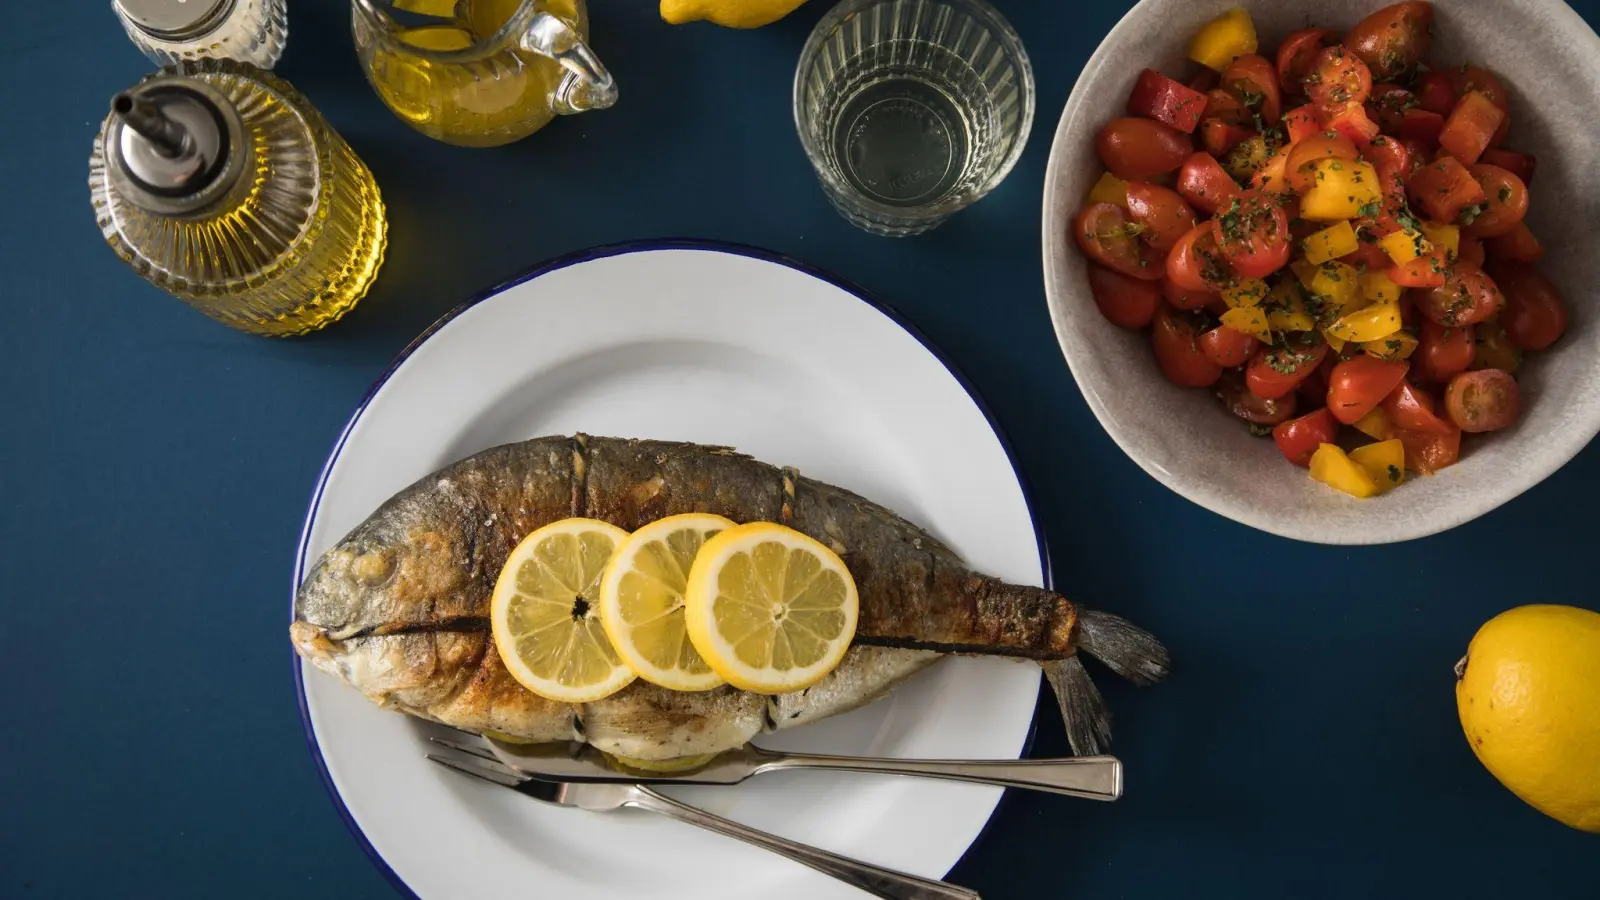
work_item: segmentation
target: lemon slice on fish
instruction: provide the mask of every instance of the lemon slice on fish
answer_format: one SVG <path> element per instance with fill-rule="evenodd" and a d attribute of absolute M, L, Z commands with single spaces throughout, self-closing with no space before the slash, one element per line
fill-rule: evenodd
<path fill-rule="evenodd" d="M 594 519 L 569 518 L 546 525 L 525 537 L 512 552 L 500 574 L 492 597 L 491 623 L 496 649 L 511 675 L 527 689 L 550 700 L 571 703 L 592 702 L 614 693 L 633 681 L 636 675 L 623 663 L 607 639 L 596 607 L 600 585 L 607 563 L 628 538 L 627 531 Z"/>
<path fill-rule="evenodd" d="M 690 570 L 685 598 L 685 623 L 693 645 L 716 673 L 740 689 L 766 694 L 784 693 L 803 689 L 819 681 L 841 661 L 855 634 L 859 604 L 856 586 L 848 569 L 831 549 L 798 531 L 773 523 L 754 523 L 727 529 L 705 543 Z"/>
<path fill-rule="evenodd" d="M 651 683 L 676 691 L 705 691 L 723 684 L 724 680 L 705 662 L 687 636 L 683 618 L 684 598 L 688 574 L 701 547 L 711 537 L 736 525 L 731 520 L 712 514 L 692 513 L 662 518 L 634 532 L 613 557 L 602 580 L 599 596 L 599 614 L 612 646 L 630 669 Z"/>

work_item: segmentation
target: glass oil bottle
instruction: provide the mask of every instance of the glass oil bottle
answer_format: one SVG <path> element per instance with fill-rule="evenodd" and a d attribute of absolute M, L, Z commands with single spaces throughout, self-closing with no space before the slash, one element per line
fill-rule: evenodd
<path fill-rule="evenodd" d="M 282 54 L 287 38 L 287 20 L 284 0 L 112 0 L 113 8 L 133 43 L 158 66 L 205 58 L 229 58 L 270 69 Z"/>
<path fill-rule="evenodd" d="M 381 266 L 386 244 L 386 221 L 379 191 L 367 167 L 309 103 L 287 83 L 265 70 L 227 60 L 206 60 L 165 68 L 115 97 L 90 158 L 90 196 L 98 223 L 110 247 L 142 277 L 224 324 L 255 334 L 286 336 L 313 331 L 338 319 L 364 296 Z"/>

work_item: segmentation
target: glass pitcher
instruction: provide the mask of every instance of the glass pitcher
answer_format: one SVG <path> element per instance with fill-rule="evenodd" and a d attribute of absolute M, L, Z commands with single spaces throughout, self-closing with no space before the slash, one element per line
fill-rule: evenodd
<path fill-rule="evenodd" d="M 608 71 L 585 43 L 588 25 L 584 0 L 352 0 L 352 26 L 355 46 L 367 78 L 382 100 L 397 116 L 425 135 L 451 144 L 474 147 L 498 146 L 527 137 L 557 116 L 610 107 L 617 100 L 617 88 Z"/>

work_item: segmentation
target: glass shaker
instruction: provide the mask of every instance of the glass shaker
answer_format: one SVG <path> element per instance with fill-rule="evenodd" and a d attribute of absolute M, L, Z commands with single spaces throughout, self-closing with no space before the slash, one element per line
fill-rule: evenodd
<path fill-rule="evenodd" d="M 134 44 L 158 66 L 204 58 L 229 58 L 270 69 L 282 54 L 287 37 L 287 24 L 284 0 L 112 0 L 112 6 Z"/>
<path fill-rule="evenodd" d="M 382 263 L 386 242 L 384 207 L 369 169 L 305 98 L 273 73 L 229 60 L 204 60 L 166 68 L 117 95 L 93 147 L 89 183 L 96 219 L 110 247 L 142 277 L 217 320 L 249 333 L 279 336 L 307 333 L 337 320 L 366 294 Z"/>

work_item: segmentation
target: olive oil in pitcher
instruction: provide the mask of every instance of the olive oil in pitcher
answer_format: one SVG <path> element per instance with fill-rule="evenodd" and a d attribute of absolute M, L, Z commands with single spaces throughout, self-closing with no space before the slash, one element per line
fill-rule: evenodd
<path fill-rule="evenodd" d="M 386 242 L 386 222 L 380 194 L 368 168 L 310 104 L 284 80 L 256 67 L 227 60 L 206 60 L 165 68 L 115 97 L 91 155 L 89 185 L 97 221 L 110 247 L 142 277 L 224 324 L 255 334 L 285 336 L 314 331 L 338 319 L 366 294 L 382 263 Z"/>

